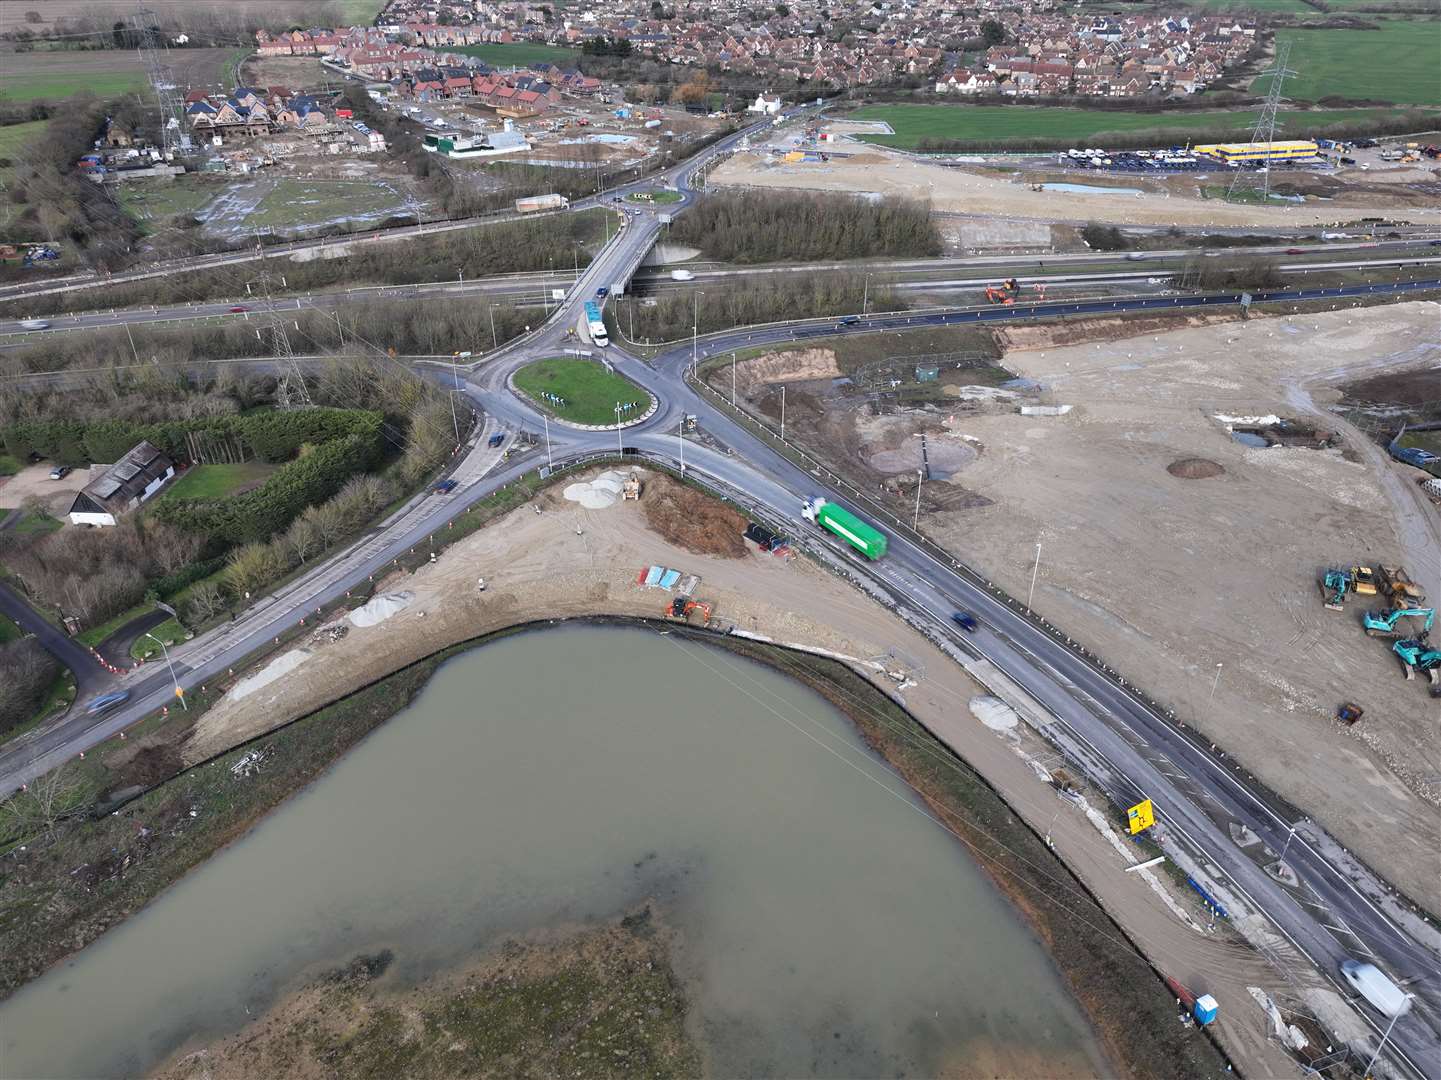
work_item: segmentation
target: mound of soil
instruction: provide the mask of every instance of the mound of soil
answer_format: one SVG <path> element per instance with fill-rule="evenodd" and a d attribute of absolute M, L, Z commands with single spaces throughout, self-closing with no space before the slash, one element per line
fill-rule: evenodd
<path fill-rule="evenodd" d="M 727 558 L 745 557 L 747 550 L 742 534 L 747 524 L 746 518 L 738 512 L 715 500 L 662 475 L 652 475 L 645 483 L 642 500 L 647 525 L 666 540 L 690 552 Z"/>
<path fill-rule="evenodd" d="M 1167 466 L 1167 471 L 1173 476 L 1184 479 L 1201 479 L 1214 477 L 1222 474 L 1226 471 L 1220 464 L 1208 459 L 1198 458 L 1183 458 L 1176 461 Z"/>

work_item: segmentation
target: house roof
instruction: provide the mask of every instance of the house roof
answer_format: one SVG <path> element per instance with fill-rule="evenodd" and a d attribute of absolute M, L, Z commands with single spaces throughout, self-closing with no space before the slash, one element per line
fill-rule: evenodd
<path fill-rule="evenodd" d="M 173 464 L 170 458 L 148 441 L 142 440 L 119 460 L 82 488 L 82 492 L 101 504 L 113 501 L 125 503 L 140 496 L 151 482 L 162 477 Z"/>

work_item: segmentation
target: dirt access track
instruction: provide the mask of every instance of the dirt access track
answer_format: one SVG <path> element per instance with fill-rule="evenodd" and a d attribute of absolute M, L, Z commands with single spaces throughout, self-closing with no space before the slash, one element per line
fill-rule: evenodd
<path fill-rule="evenodd" d="M 749 187 L 868 193 L 927 202 L 934 211 L 968 216 L 1137 225 L 1298 228 L 1339 223 L 1382 212 L 1391 220 L 1419 223 L 1441 223 L 1441 208 L 1390 207 L 1378 212 L 1374 199 L 1349 202 L 1344 192 L 1326 204 L 1267 207 L 1149 193 L 1138 195 L 1113 195 L 1033 190 L 1026 184 L 927 163 L 901 154 L 869 147 L 848 157 L 834 156 L 827 162 L 786 163 L 763 152 L 739 152 L 709 176 L 708 187 Z"/>
<path fill-rule="evenodd" d="M 1017 596 L 1026 597 L 1041 543 L 1034 607 L 1206 735 L 1433 913 L 1441 910 L 1436 851 L 1441 850 L 1441 701 L 1427 697 L 1424 678 L 1406 682 L 1387 641 L 1365 637 L 1359 619 L 1376 598 L 1351 598 L 1340 614 L 1323 608 L 1317 574 L 1327 566 L 1405 565 L 1434 602 L 1441 601 L 1441 519 L 1418 491 L 1420 472 L 1390 460 L 1382 448 L 1324 408 L 1340 396 L 1331 384 L 1389 371 L 1432 371 L 1441 387 L 1441 308 L 1431 302 L 1231 322 L 1055 348 L 1049 332 L 1073 341 L 1085 326 L 1016 328 L 1003 364 L 1044 385 L 1043 402 L 1074 407 L 1064 416 L 1021 416 L 1013 409 L 956 418 L 947 432 L 980 451 L 953 481 L 991 501 L 986 506 L 926 516 L 922 529 Z M 1233 440 L 1218 416 L 1284 415 L 1341 433 L 1341 445 L 1328 450 L 1247 447 Z M 1184 479 L 1167 472 L 1180 459 L 1204 459 L 1225 470 L 1211 478 Z M 1348 730 L 1333 719 L 1345 700 L 1364 705 L 1366 718 Z"/>
<path fill-rule="evenodd" d="M 1246 991 L 1248 984 L 1281 992 L 1282 979 L 1225 928 L 1206 930 L 1188 896 L 1162 894 L 1140 874 L 1123 873 L 1118 849 L 1073 804 L 1059 800 L 1021 755 L 1013 733 L 997 733 L 971 717 L 969 702 L 984 690 L 965 671 L 908 626 L 853 588 L 804 559 L 784 560 L 749 549 L 740 559 L 701 555 L 675 547 L 647 527 L 644 499 L 590 511 L 560 499 L 554 490 L 525 506 L 447 549 L 435 563 L 377 584 L 377 594 L 410 593 L 408 604 L 375 625 L 351 628 L 340 640 L 301 642 L 309 655 L 278 662 L 276 679 L 244 696 L 222 699 L 204 715 L 182 754 L 191 763 L 282 724 L 446 645 L 525 621 L 603 614 L 658 618 L 673 594 L 635 583 L 640 569 L 654 563 L 701 576 L 695 597 L 714 603 L 717 622 L 778 641 L 874 661 L 915 681 L 905 690 L 867 666 L 860 668 L 948 742 L 1001 792 L 1015 811 L 1040 832 L 1049 831 L 1059 851 L 1159 968 L 1230 1003 L 1218 1035 L 1248 1076 L 1291 1076 L 1295 1068 L 1266 1032 L 1265 1017 Z M 1024 1062 L 996 1062 L 996 1075 L 1022 1075 Z M 1118 970 L 1129 971 L 1135 959 L 1122 959 Z M 817 755 L 817 767 L 828 767 L 828 755 Z"/>

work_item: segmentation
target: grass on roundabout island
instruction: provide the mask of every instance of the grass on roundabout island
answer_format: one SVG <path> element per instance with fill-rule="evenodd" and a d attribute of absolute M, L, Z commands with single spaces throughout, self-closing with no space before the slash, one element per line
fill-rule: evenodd
<path fill-rule="evenodd" d="M 618 417 L 623 421 L 637 419 L 649 408 L 651 399 L 648 392 L 622 376 L 610 372 L 597 360 L 567 357 L 554 357 L 531 363 L 519 369 L 514 376 L 515 385 L 539 407 L 553 417 L 579 424 L 600 425 L 614 424 L 617 420 L 616 404 L 620 403 L 624 408 Z"/>
<path fill-rule="evenodd" d="M 678 190 L 666 189 L 634 192 L 628 196 L 628 201 L 644 204 L 672 204 L 681 201 L 683 195 Z"/>

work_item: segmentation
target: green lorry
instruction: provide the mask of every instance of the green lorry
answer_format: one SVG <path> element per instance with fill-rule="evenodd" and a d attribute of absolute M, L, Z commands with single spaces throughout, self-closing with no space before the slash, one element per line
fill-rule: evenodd
<path fill-rule="evenodd" d="M 870 559 L 875 560 L 881 558 L 887 551 L 887 539 L 885 535 L 840 506 L 817 496 L 803 504 L 802 515 L 838 537 Z"/>

